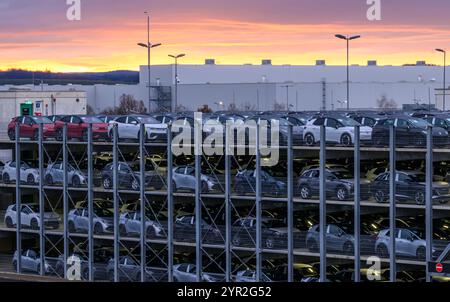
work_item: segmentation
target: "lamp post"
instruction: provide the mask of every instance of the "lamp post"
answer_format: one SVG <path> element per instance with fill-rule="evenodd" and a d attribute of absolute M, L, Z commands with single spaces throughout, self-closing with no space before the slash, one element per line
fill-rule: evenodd
<path fill-rule="evenodd" d="M 349 72 L 350 74 L 349 67 L 349 42 L 352 40 L 358 39 L 362 37 L 360 35 L 354 36 L 347 36 L 339 34 L 338 34 L 334 36 L 337 37 L 335 38 L 346 40 L 347 48 L 347 110 L 351 109 L 350 108 L 350 97 L 349 78 Z"/>
<path fill-rule="evenodd" d="M 154 44 L 150 43 L 150 17 L 149 12 L 144 12 L 147 16 L 147 43 L 138 43 L 138 47 L 139 46 L 146 48 L 147 48 L 148 54 L 148 65 L 147 63 L 148 71 L 148 109 L 150 113 L 151 107 L 151 49 L 163 45 L 160 43 Z"/>
<path fill-rule="evenodd" d="M 173 105 L 172 111 L 175 112 L 176 112 L 178 105 L 178 59 L 179 59 L 186 56 L 185 54 L 179 54 L 177 55 L 169 55 L 169 57 L 173 58 L 175 61 L 175 101 Z"/>
<path fill-rule="evenodd" d="M 442 49 L 436 49 L 437 52 L 440 52 L 444 54 L 444 64 L 443 68 L 444 72 L 443 79 L 443 111 L 447 110 L 446 109 L 446 51 Z"/>

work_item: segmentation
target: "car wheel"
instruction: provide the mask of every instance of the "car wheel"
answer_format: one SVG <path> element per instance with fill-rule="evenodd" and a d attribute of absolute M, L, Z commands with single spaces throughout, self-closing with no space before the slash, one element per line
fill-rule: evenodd
<path fill-rule="evenodd" d="M 349 242 L 348 242 L 344 244 L 343 250 L 344 254 L 351 255 L 349 254 L 353 254 L 354 250 L 354 246 L 353 243 Z"/>
<path fill-rule="evenodd" d="M 416 255 L 417 259 L 422 260 L 424 260 L 426 257 L 426 251 L 425 247 L 419 247 L 417 250 Z"/>
<path fill-rule="evenodd" d="M 15 130 L 11 129 L 9 130 L 8 131 L 8 136 L 11 141 L 15 141 Z"/>
<path fill-rule="evenodd" d="M 103 230 L 102 226 L 98 223 L 94 226 L 94 234 L 99 235 L 103 234 Z"/>
<path fill-rule="evenodd" d="M 6 227 L 8 228 L 12 228 L 14 227 L 13 222 L 11 218 L 12 217 L 7 217 L 5 220 Z"/>
<path fill-rule="evenodd" d="M 56 132 L 56 140 L 59 141 L 63 141 L 63 131 L 62 129 L 58 129 Z"/>
<path fill-rule="evenodd" d="M 343 136 L 342 134 L 341 140 L 341 144 L 345 146 L 351 146 L 352 144 L 352 140 L 350 135 L 348 134 L 344 134 Z"/>
<path fill-rule="evenodd" d="M 69 233 L 75 233 L 76 231 L 76 229 L 74 223 L 75 222 L 69 221 L 68 224 Z"/>
<path fill-rule="evenodd" d="M 376 251 L 378 255 L 382 258 L 386 258 L 390 255 L 389 254 L 387 247 L 383 244 L 381 244 L 381 245 L 377 247 L 377 251 Z"/>
<path fill-rule="evenodd" d="M 112 185 L 112 182 L 110 177 L 105 177 L 103 180 L 103 185 L 104 189 L 111 189 Z"/>
<path fill-rule="evenodd" d="M 305 140 L 305 144 L 308 146 L 314 146 L 316 144 L 314 135 L 310 133 L 308 133 L 307 135 L 306 133 Z"/>
<path fill-rule="evenodd" d="M 31 139 L 34 141 L 38 141 L 39 139 L 39 130 L 35 130 L 33 133 L 33 135 Z"/>
<path fill-rule="evenodd" d="M 318 246 L 316 241 L 312 239 L 307 242 L 307 247 L 309 251 L 313 252 L 317 252 L 318 250 Z"/>
<path fill-rule="evenodd" d="M 425 193 L 422 191 L 417 191 L 414 196 L 414 199 L 417 205 L 424 205 L 425 203 Z"/>
<path fill-rule="evenodd" d="M 52 184 L 53 186 L 53 179 L 51 175 L 47 175 L 45 178 L 46 184 L 51 186 Z"/>
<path fill-rule="evenodd" d="M 5 184 L 9 184 L 10 182 L 10 178 L 8 173 L 5 173 L 3 176 L 3 181 Z"/>
<path fill-rule="evenodd" d="M 32 219 L 30 225 L 32 230 L 37 230 L 39 229 L 39 225 L 37 220 L 36 219 Z"/>
<path fill-rule="evenodd" d="M 33 185 L 35 184 L 35 180 L 33 175 L 31 174 L 27 176 L 27 184 L 29 185 Z"/>
<path fill-rule="evenodd" d="M 349 194 L 347 189 L 343 187 L 341 187 L 336 190 L 336 197 L 339 201 L 343 201 L 348 200 L 348 196 Z"/>
<path fill-rule="evenodd" d="M 239 247 L 237 246 L 241 246 L 241 240 L 240 236 L 235 236 L 232 240 L 233 245 Z"/>
<path fill-rule="evenodd" d="M 81 181 L 79 177 L 78 176 L 74 176 L 72 180 L 72 186 L 75 188 L 79 188 L 81 183 Z"/>
<path fill-rule="evenodd" d="M 312 195 L 311 196 L 311 191 L 309 187 L 304 185 L 301 185 L 299 190 L 300 192 L 300 197 L 303 199 L 310 199 Z"/>
<path fill-rule="evenodd" d="M 134 191 L 138 191 L 140 187 L 139 182 L 137 179 L 133 179 L 131 185 L 131 189 Z"/>
<path fill-rule="evenodd" d="M 376 191 L 374 196 L 377 203 L 385 203 L 387 199 L 386 195 L 383 190 L 378 190 Z"/>

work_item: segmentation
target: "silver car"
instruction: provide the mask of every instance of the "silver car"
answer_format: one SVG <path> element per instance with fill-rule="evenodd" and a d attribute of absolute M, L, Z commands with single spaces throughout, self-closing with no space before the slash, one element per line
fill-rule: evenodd
<path fill-rule="evenodd" d="M 38 230 L 41 225 L 41 220 L 40 213 L 39 204 L 21 204 L 21 212 L 20 216 L 21 220 L 21 226 L 30 228 L 34 230 Z M 58 229 L 61 221 L 59 215 L 54 212 L 50 209 L 44 209 L 44 227 L 49 228 Z M 5 224 L 7 228 L 14 228 L 17 224 L 17 216 L 16 205 L 10 205 L 7 209 L 5 215 Z"/>
<path fill-rule="evenodd" d="M 32 250 L 25 250 L 21 255 L 21 270 L 35 273 L 40 274 L 41 270 L 41 262 L 40 255 L 34 251 Z M 18 256 L 18 251 L 15 251 L 12 261 L 12 264 L 14 268 L 14 270 L 17 270 Z M 45 259 L 44 267 L 45 269 L 45 274 L 48 274 L 54 271 Z"/>
<path fill-rule="evenodd" d="M 411 229 L 397 228 L 395 235 L 396 255 L 402 256 L 413 257 L 421 260 L 425 259 L 426 253 L 426 240 L 423 239 L 424 235 L 422 231 L 417 229 Z M 385 258 L 389 256 L 391 252 L 390 243 L 390 232 L 389 228 L 384 230 L 380 231 L 375 244 L 375 250 L 378 255 Z M 433 254 L 435 251 L 433 248 Z"/>
<path fill-rule="evenodd" d="M 331 224 L 326 226 L 326 233 L 325 231 L 327 249 L 344 253 L 349 254 L 353 253 L 354 249 L 354 236 L 348 233 L 343 229 L 349 229 L 344 225 Z M 319 225 L 314 225 L 316 226 L 311 227 L 306 236 L 306 246 L 310 251 L 317 252 L 319 249 L 319 240 L 320 230 Z"/>
<path fill-rule="evenodd" d="M 195 191 L 196 183 L 195 168 L 191 166 L 181 166 L 173 169 L 173 185 L 174 191 L 179 190 L 188 190 Z M 201 189 L 204 193 L 212 191 L 219 188 L 219 184 L 212 177 L 202 174 L 201 175 Z"/>
<path fill-rule="evenodd" d="M 119 226 L 120 234 L 125 236 L 132 235 L 139 235 L 141 232 L 141 212 L 128 212 L 121 215 L 119 221 Z M 164 230 L 161 224 L 146 217 L 145 222 L 146 231 L 148 237 L 164 237 L 165 235 Z"/>
<path fill-rule="evenodd" d="M 93 230 L 95 234 L 100 235 L 98 234 L 110 233 L 114 231 L 114 226 L 113 219 L 114 215 L 111 209 L 94 208 L 93 223 Z M 88 232 L 89 228 L 89 214 L 88 209 L 84 208 L 78 208 L 70 211 L 68 215 L 68 222 L 69 232 L 73 233 L 80 232 Z"/>
<path fill-rule="evenodd" d="M 126 139 L 139 140 L 140 130 L 141 124 L 144 124 L 145 129 L 146 133 L 146 139 L 149 141 L 154 141 L 166 136 L 167 130 L 167 125 L 161 123 L 155 119 L 148 116 L 134 115 L 128 116 L 122 116 L 117 118 L 113 121 L 109 123 L 109 134 L 112 139 L 112 131 L 114 124 L 118 124 L 118 135 L 119 139 Z"/>
<path fill-rule="evenodd" d="M 241 271 L 238 271 L 236 274 L 235 279 L 234 277 L 235 282 L 257 282 L 256 277 L 256 272 L 253 270 L 245 270 Z M 263 273 L 261 275 L 261 281 L 264 282 L 272 282 L 272 281 L 268 276 Z"/>
<path fill-rule="evenodd" d="M 118 276 L 119 281 L 132 282 L 136 282 L 141 281 L 141 268 L 139 264 L 135 260 L 128 256 L 119 257 Z M 108 263 L 107 268 L 106 267 L 108 277 L 110 281 L 114 281 L 114 258 L 111 258 Z M 150 281 L 155 280 L 152 270 L 146 266 L 145 271 L 145 280 Z"/>
<path fill-rule="evenodd" d="M 20 167 L 20 181 L 25 183 L 29 185 L 34 185 L 39 183 L 39 173 L 38 169 L 32 168 L 26 163 L 22 161 Z M 6 184 L 16 181 L 16 161 L 8 161 L 3 168 L 2 175 L 3 182 Z"/>
<path fill-rule="evenodd" d="M 49 164 L 45 172 L 45 183 L 48 185 L 52 185 L 57 183 L 62 184 L 64 180 L 64 172 L 63 167 L 64 167 L 62 162 L 54 162 L 56 163 Z M 72 165 L 68 164 L 67 170 L 68 178 L 68 183 L 73 187 L 77 188 L 83 185 L 87 185 L 87 175 L 81 171 L 74 168 Z"/>
<path fill-rule="evenodd" d="M 186 282 L 184 283 L 197 282 L 196 267 L 194 264 L 181 263 L 183 264 L 178 264 L 173 266 L 173 271 L 174 281 L 177 282 Z M 203 272 L 202 275 L 202 281 L 205 282 L 218 282 L 223 281 L 223 276 L 219 276 L 218 274 L 207 273 Z"/>

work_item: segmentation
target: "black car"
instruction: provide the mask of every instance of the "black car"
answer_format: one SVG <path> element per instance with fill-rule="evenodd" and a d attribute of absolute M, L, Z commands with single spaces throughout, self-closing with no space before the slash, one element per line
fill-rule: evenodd
<path fill-rule="evenodd" d="M 176 218 L 173 228 L 174 230 L 173 232 L 175 239 L 183 241 L 189 241 L 194 242 L 196 237 L 196 219 L 195 215 L 181 215 Z M 202 219 L 201 226 L 201 237 L 204 242 L 214 243 L 223 242 L 225 238 L 221 231 L 214 225 L 209 223 Z"/>
<path fill-rule="evenodd" d="M 277 247 L 287 247 L 288 229 L 286 225 L 283 221 L 277 219 L 266 217 L 262 217 L 261 220 L 262 242 L 262 246 L 269 249 Z M 256 228 L 257 222 L 255 217 L 247 217 L 236 220 L 233 225 L 232 230 L 232 242 L 234 246 L 255 246 L 256 238 Z M 294 236 L 294 242 L 300 244 L 300 231 L 294 228 L 293 232 Z"/>
<path fill-rule="evenodd" d="M 140 174 L 138 166 L 132 166 L 128 164 L 123 162 L 118 162 L 118 182 L 119 188 L 123 188 L 130 189 L 136 191 L 140 189 Z M 164 186 L 164 182 L 160 175 L 156 171 L 145 172 L 145 187 L 152 187 L 156 190 L 161 190 Z M 114 164 L 110 162 L 102 171 L 102 182 L 104 189 L 113 189 L 113 178 Z"/>
<path fill-rule="evenodd" d="M 410 117 L 406 115 L 392 115 L 385 119 L 381 120 L 374 126 L 372 134 L 373 141 L 376 146 L 388 146 L 390 139 L 390 130 L 391 126 L 395 126 L 396 131 L 396 146 L 404 146 L 425 147 L 427 140 L 427 129 L 430 125 L 427 121 L 417 118 Z M 433 137 L 433 145 L 437 147 L 444 147 L 448 145 L 449 140 L 448 133 L 444 128 L 434 127 L 432 131 Z"/>
<path fill-rule="evenodd" d="M 326 192 L 328 197 L 336 198 L 337 200 L 342 201 L 350 200 L 354 193 L 354 176 L 347 170 L 339 168 L 332 169 L 326 169 Z M 320 169 L 315 168 L 305 171 L 298 180 L 297 191 L 302 199 L 310 199 L 320 194 Z M 361 180 L 360 189 L 361 187 L 361 199 L 367 199 L 369 196 L 369 187 L 367 181 Z"/>
<path fill-rule="evenodd" d="M 262 194 L 276 197 L 285 196 L 287 193 L 287 187 L 285 183 L 271 176 L 267 171 L 261 170 L 261 184 Z M 256 170 L 245 170 L 237 174 L 234 181 L 234 188 L 236 193 L 240 195 L 245 195 L 248 193 L 256 193 Z"/>
<path fill-rule="evenodd" d="M 413 115 L 414 116 L 425 120 L 433 126 L 445 129 L 447 132 L 450 131 L 450 114 L 440 113 L 422 113 Z"/>
<path fill-rule="evenodd" d="M 359 123 L 363 126 L 367 126 L 373 128 L 378 122 L 384 118 L 385 118 L 385 114 L 376 112 L 353 112 L 346 115 Z"/>
<path fill-rule="evenodd" d="M 421 205 L 425 204 L 425 193 L 426 189 L 425 178 L 425 174 L 414 171 L 397 171 L 395 180 L 396 190 L 396 200 L 401 201 L 414 201 L 416 204 Z M 390 191 L 389 187 L 390 177 L 390 173 L 386 172 L 378 176 L 371 184 L 371 192 L 378 203 L 388 202 Z M 447 203 L 450 199 L 450 185 L 446 182 L 434 182 L 432 186 L 433 188 L 433 201 L 438 201 L 443 204 Z"/>

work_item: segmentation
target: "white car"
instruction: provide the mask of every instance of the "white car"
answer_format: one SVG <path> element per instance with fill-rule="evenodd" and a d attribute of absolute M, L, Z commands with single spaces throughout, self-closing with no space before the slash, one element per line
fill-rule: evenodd
<path fill-rule="evenodd" d="M 182 190 L 188 190 L 195 191 L 196 185 L 195 168 L 191 166 L 181 166 L 173 169 L 173 191 Z M 221 186 L 213 177 L 201 174 L 201 188 L 202 192 L 206 193 L 215 190 L 222 190 Z"/>
<path fill-rule="evenodd" d="M 193 264 L 182 263 L 184 264 L 177 264 L 173 266 L 173 271 L 174 281 L 177 282 L 191 283 L 197 281 L 196 266 Z M 223 276 L 216 274 L 202 272 L 202 282 L 218 282 L 223 281 Z"/>
<path fill-rule="evenodd" d="M 22 270 L 39 274 L 41 270 L 41 262 L 40 255 L 34 251 L 32 250 L 27 250 L 22 253 L 21 258 L 21 266 Z M 52 272 L 53 270 L 49 263 L 45 259 L 44 265 L 45 273 L 48 274 Z M 17 269 L 18 255 L 18 251 L 15 251 L 12 262 L 15 271 Z"/>
<path fill-rule="evenodd" d="M 355 126 L 360 124 L 350 118 L 342 117 L 321 117 L 310 120 L 304 128 L 303 136 L 305 145 L 312 146 L 321 141 L 320 132 L 321 126 L 326 125 L 326 142 L 340 144 L 346 146 L 350 146 L 354 143 L 355 133 L 354 134 Z M 361 143 L 368 142 L 372 140 L 372 128 L 365 126 L 360 126 L 360 139 Z"/>
<path fill-rule="evenodd" d="M 120 234 L 126 236 L 135 234 L 138 235 L 141 233 L 141 217 L 140 212 L 128 212 L 121 215 L 119 219 L 119 226 Z M 165 235 L 163 226 L 159 222 L 151 220 L 147 217 L 145 217 L 145 226 L 147 230 L 147 236 L 152 238 L 157 237 L 164 237 Z"/>
<path fill-rule="evenodd" d="M 32 168 L 26 163 L 22 161 L 20 167 L 20 181 L 30 185 L 39 184 L 39 173 L 38 169 Z M 10 161 L 5 164 L 3 169 L 2 176 L 3 182 L 7 184 L 16 181 L 16 161 Z"/>
<path fill-rule="evenodd" d="M 39 208 L 39 204 L 21 204 L 21 226 L 30 228 L 34 230 L 38 230 L 41 225 L 41 220 Z M 49 228 L 58 229 L 61 221 L 59 215 L 50 210 L 46 209 L 44 211 L 44 227 Z M 7 209 L 5 215 L 5 224 L 7 228 L 14 228 L 17 224 L 17 218 L 16 205 L 10 205 Z"/>
<path fill-rule="evenodd" d="M 140 136 L 140 132 L 141 124 L 144 124 L 145 129 L 146 133 L 146 140 L 149 141 L 163 140 L 166 136 L 168 127 L 167 124 L 164 124 L 149 116 L 132 115 L 134 116 L 122 116 L 115 119 L 114 121 L 110 122 L 108 127 L 110 138 L 114 137 L 113 136 L 113 128 L 116 123 L 118 126 L 118 140 L 130 140 L 139 140 Z"/>

